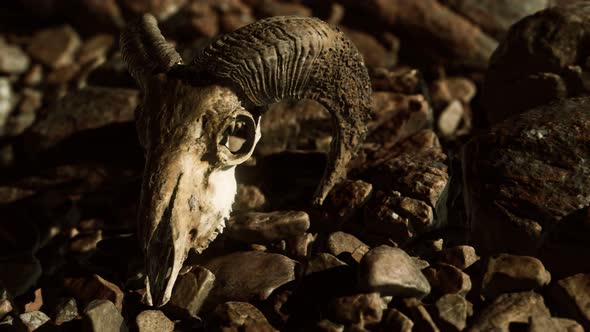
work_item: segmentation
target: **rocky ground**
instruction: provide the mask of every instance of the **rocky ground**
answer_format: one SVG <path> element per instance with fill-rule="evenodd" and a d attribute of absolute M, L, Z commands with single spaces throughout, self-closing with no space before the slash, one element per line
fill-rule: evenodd
<path fill-rule="evenodd" d="M 590 96 L 590 51 L 590 2 L 558 0 L 363 0 L 314 1 L 242 0 L 126 0 L 82 1 L 20 0 L 0 8 L 0 331 L 194 331 L 590 331 Z M 320 178 L 331 138 L 329 114 L 317 103 L 306 101 L 277 103 L 263 118 L 262 138 L 253 157 L 236 171 L 239 184 L 233 215 L 224 231 L 202 255 L 191 255 L 167 305 L 156 310 L 142 303 L 145 291 L 142 253 L 134 235 L 143 160 L 133 121 L 139 93 L 118 52 L 118 34 L 128 20 L 147 11 L 157 16 L 164 35 L 173 43 L 187 62 L 216 35 L 234 30 L 260 18 L 277 15 L 315 16 L 343 28 L 363 54 L 373 83 L 372 116 L 368 138 L 349 168 L 348 179 L 334 188 L 322 208 L 312 208 L 308 202 Z M 530 14 L 554 5 L 575 6 L 550 9 L 535 15 Z"/>

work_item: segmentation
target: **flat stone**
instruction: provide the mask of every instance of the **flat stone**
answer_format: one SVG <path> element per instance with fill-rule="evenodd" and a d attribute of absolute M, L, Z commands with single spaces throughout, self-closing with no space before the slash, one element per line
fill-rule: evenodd
<path fill-rule="evenodd" d="M 361 261 L 359 269 L 360 276 L 359 279 L 361 289 L 370 292 L 378 292 L 385 296 L 414 297 L 422 298 L 430 293 L 430 286 L 427 280 L 420 270 L 416 267 L 410 256 L 400 249 L 382 245 L 371 250 L 365 255 Z"/>
<path fill-rule="evenodd" d="M 56 307 L 55 311 L 54 322 L 57 325 L 61 325 L 68 322 L 78 318 L 79 314 L 77 304 L 75 298 L 65 298 L 60 301 Z"/>
<path fill-rule="evenodd" d="M 550 313 L 545 304 L 542 296 L 533 292 L 520 292 L 518 293 L 511 293 L 503 294 L 498 297 L 478 314 L 467 331 L 495 331 L 506 332 L 510 331 L 510 323 L 528 323 L 531 317 L 542 316 L 550 316 Z"/>
<path fill-rule="evenodd" d="M 267 299 L 274 290 L 289 282 L 295 280 L 297 263 L 294 261 L 280 254 L 272 254 L 256 251 L 249 251 L 245 252 L 238 252 L 215 258 L 203 265 L 216 276 L 216 280 L 215 285 L 206 302 L 216 304 L 228 301 L 240 301 L 263 300 Z"/>
<path fill-rule="evenodd" d="M 248 243 L 267 243 L 274 242 L 290 238 L 304 233 L 309 229 L 310 223 L 309 217 L 306 212 L 298 211 L 275 211 L 266 213 L 260 212 L 250 212 L 236 215 L 231 217 L 227 222 L 224 230 L 224 234 L 231 238 Z"/>
<path fill-rule="evenodd" d="M 256 186 L 252 185 L 248 185 L 238 184 L 237 192 L 235 198 L 233 206 L 233 211 L 254 211 L 262 209 L 266 203 L 266 198 L 260 188 Z"/>
<path fill-rule="evenodd" d="M 305 271 L 305 275 L 310 275 L 310 274 L 327 270 L 337 267 L 348 265 L 331 254 L 325 253 L 318 253 L 309 260 L 306 267 Z"/>
<path fill-rule="evenodd" d="M 490 257 L 486 266 L 482 283 L 482 293 L 487 297 L 493 298 L 503 293 L 531 290 L 537 289 L 549 284 L 551 277 L 550 273 L 545 269 L 542 263 L 539 259 L 528 256 L 519 256 L 507 254 L 501 254 L 496 256 Z"/>
<path fill-rule="evenodd" d="M 158 310 L 143 310 L 136 318 L 136 323 L 138 327 L 139 332 L 170 332 L 174 331 L 174 323 L 164 315 L 164 313 Z"/>
<path fill-rule="evenodd" d="M 64 279 L 64 287 L 73 293 L 74 297 L 82 302 L 82 304 L 88 303 L 93 300 L 107 300 L 113 303 L 118 310 L 121 311 L 123 303 L 124 295 L 120 288 L 116 285 L 104 279 L 98 275 L 95 274 L 89 277 L 69 277 Z"/>
<path fill-rule="evenodd" d="M 124 320 L 119 311 L 111 301 L 105 300 L 93 300 L 85 307 L 83 320 L 86 331 L 100 332 L 104 331 L 123 332 L 129 331 Z"/>
<path fill-rule="evenodd" d="M 387 309 L 387 304 L 384 302 L 379 293 L 370 293 L 368 294 L 361 294 L 339 297 L 336 298 L 331 301 L 331 311 L 335 321 L 346 324 L 356 323 L 371 324 L 379 323 L 382 318 L 383 310 Z"/>
<path fill-rule="evenodd" d="M 383 328 L 389 331 L 412 332 L 414 324 L 411 319 L 398 310 L 394 308 L 389 308 L 391 309 L 386 309 L 383 315 L 382 324 Z"/>
<path fill-rule="evenodd" d="M 38 32 L 34 35 L 29 45 L 27 50 L 32 57 L 37 60 L 50 67 L 55 68 L 71 64 L 75 53 L 81 44 L 80 38 L 76 31 L 69 25 L 45 29 Z"/>
<path fill-rule="evenodd" d="M 439 322 L 440 327 L 449 331 L 462 331 L 466 326 L 467 319 L 473 314 L 473 305 L 462 296 L 457 294 L 446 294 L 439 298 L 435 303 L 436 311 L 436 316 Z"/>
<path fill-rule="evenodd" d="M 27 312 L 19 315 L 20 320 L 21 320 L 31 332 L 39 328 L 46 323 L 50 321 L 50 318 L 44 313 L 40 311 L 33 311 Z"/>
<path fill-rule="evenodd" d="M 344 232 L 339 231 L 333 233 L 328 237 L 326 245 L 327 249 L 332 255 L 337 256 L 343 253 L 349 253 L 356 262 L 359 263 L 364 255 L 370 250 L 370 247 L 357 238 L 353 235 Z"/>
<path fill-rule="evenodd" d="M 189 317 L 196 318 L 198 315 L 207 297 L 214 286 L 216 278 L 212 272 L 201 266 L 192 266 L 189 271 L 180 275 L 175 283 L 169 303 L 166 309 L 171 311 L 182 317 Z"/>
<path fill-rule="evenodd" d="M 551 297 L 556 304 L 563 316 L 574 319 L 583 325 L 586 330 L 590 330 L 590 274 L 580 273 L 560 280 L 552 286 L 551 293 Z"/>
<path fill-rule="evenodd" d="M 424 269 L 423 272 L 432 288 L 433 293 L 442 295 L 447 294 L 456 294 L 464 296 L 471 290 L 472 285 L 470 276 L 452 265 L 445 264 L 443 263 Z"/>
<path fill-rule="evenodd" d="M 480 259 L 481 258 L 477 255 L 474 247 L 465 245 L 461 245 L 453 247 L 447 248 L 440 251 L 439 256 L 440 262 L 449 264 L 454 266 L 462 270 L 467 268 Z"/>
<path fill-rule="evenodd" d="M 213 319 L 217 322 L 217 326 L 222 327 L 222 330 L 247 331 L 258 331 L 265 332 L 276 331 L 261 312 L 251 304 L 243 302 L 232 302 L 234 301 L 220 304 L 216 307 L 213 313 Z"/>
<path fill-rule="evenodd" d="M 0 42 L 0 72 L 10 74 L 20 74 L 24 72 L 29 68 L 30 62 L 30 58 L 19 46 L 15 45 L 11 45 Z"/>

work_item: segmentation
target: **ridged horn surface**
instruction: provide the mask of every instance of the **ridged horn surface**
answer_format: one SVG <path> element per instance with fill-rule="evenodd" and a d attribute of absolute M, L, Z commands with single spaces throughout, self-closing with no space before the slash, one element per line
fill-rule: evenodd
<path fill-rule="evenodd" d="M 159 73 L 166 72 L 174 65 L 182 63 L 180 55 L 167 43 L 157 25 L 157 21 L 153 15 L 146 14 L 137 20 L 127 25 L 126 29 L 122 33 L 120 39 L 120 46 L 123 57 L 131 74 L 137 82 L 142 82 L 145 76 Z"/>
<path fill-rule="evenodd" d="M 288 98 L 309 98 L 317 101 L 327 108 L 333 117 L 334 135 L 328 161 L 323 178 L 316 192 L 313 203 L 320 206 L 327 194 L 337 181 L 345 174 L 346 166 L 361 144 L 366 134 L 366 123 L 369 118 L 369 107 L 371 91 L 369 76 L 359 52 L 349 39 L 338 29 L 318 19 L 288 16 L 261 20 L 223 36 L 204 49 L 193 65 L 209 74 L 238 88 L 251 103 L 258 106 Z"/>

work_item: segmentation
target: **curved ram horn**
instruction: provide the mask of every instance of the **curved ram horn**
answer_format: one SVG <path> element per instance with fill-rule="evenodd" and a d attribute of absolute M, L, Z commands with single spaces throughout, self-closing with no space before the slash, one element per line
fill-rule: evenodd
<path fill-rule="evenodd" d="M 253 104 L 258 106 L 288 98 L 309 98 L 317 101 L 329 110 L 333 118 L 334 137 L 324 175 L 315 194 L 313 203 L 320 206 L 333 185 L 345 174 L 347 164 L 358 149 L 366 134 L 366 123 L 369 117 L 369 107 L 371 91 L 369 76 L 359 52 L 349 39 L 339 30 L 318 19 L 288 16 L 261 20 L 223 36 L 206 48 L 193 64 L 193 68 L 206 72 L 215 78 L 236 88 Z"/>
<path fill-rule="evenodd" d="M 162 35 L 157 25 L 157 21 L 154 16 L 147 14 L 135 22 L 128 25 L 121 35 L 120 40 L 120 46 L 123 57 L 131 74 L 137 82 L 142 83 L 146 75 L 149 75 L 166 72 L 173 66 L 182 63 L 181 57 L 166 41 Z"/>

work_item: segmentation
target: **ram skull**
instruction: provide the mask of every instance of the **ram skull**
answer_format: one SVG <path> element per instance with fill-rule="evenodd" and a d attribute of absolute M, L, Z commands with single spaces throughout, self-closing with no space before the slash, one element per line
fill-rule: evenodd
<path fill-rule="evenodd" d="M 192 64 L 183 64 L 181 57 L 164 39 L 153 16 L 146 15 L 129 25 L 121 36 L 121 51 L 130 72 L 143 92 L 142 102 L 136 113 L 137 132 L 146 157 L 138 217 L 139 237 L 145 254 L 147 299 L 150 305 L 163 306 L 170 298 L 175 281 L 190 249 L 202 252 L 221 230 L 229 215 L 236 191 L 234 168 L 250 157 L 259 138 L 260 116 L 265 105 L 288 98 L 298 99 L 307 98 L 315 100 L 327 108 L 333 118 L 334 135 L 324 175 L 313 198 L 313 205 L 321 205 L 330 190 L 345 174 L 346 166 L 364 139 L 369 115 L 370 83 L 362 58 L 350 40 L 336 28 L 314 18 L 289 17 L 273 17 L 256 22 L 221 37 L 205 48 Z"/>

